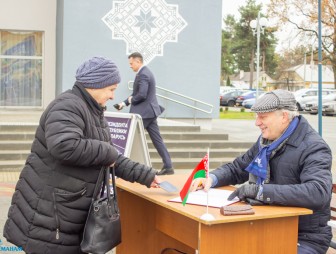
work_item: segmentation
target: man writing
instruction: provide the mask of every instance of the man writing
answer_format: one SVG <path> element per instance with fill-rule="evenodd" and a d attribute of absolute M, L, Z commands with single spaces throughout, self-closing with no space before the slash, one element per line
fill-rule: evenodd
<path fill-rule="evenodd" d="M 294 95 L 290 92 L 278 89 L 267 93 L 256 101 L 251 110 L 256 112 L 256 125 L 261 129 L 261 135 L 255 144 L 244 154 L 236 158 L 233 162 L 221 166 L 209 174 L 208 182 L 205 178 L 193 180 L 191 190 L 202 189 L 207 190 L 211 187 L 216 187 L 228 185 L 243 184 L 232 193 L 228 199 L 230 200 L 236 197 L 253 205 L 278 205 L 303 207 L 313 210 L 313 215 L 299 216 L 298 239 L 298 254 L 319 254 L 326 253 L 332 236 L 331 229 L 327 224 L 330 217 L 330 204 L 332 192 L 332 177 L 331 173 L 332 155 L 328 145 L 309 124 L 306 119 L 298 114 Z"/>

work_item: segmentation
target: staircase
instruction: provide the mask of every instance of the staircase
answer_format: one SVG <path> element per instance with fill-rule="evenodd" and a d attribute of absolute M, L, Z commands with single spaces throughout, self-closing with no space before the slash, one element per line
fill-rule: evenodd
<path fill-rule="evenodd" d="M 214 169 L 219 166 L 225 163 L 230 162 L 239 155 L 244 153 L 251 147 L 252 143 L 248 142 L 239 142 L 229 141 L 229 136 L 225 133 L 201 130 L 199 126 L 184 126 L 182 131 L 180 126 L 161 126 L 160 128 L 162 136 L 172 159 L 173 165 L 176 170 L 182 169 L 184 170 L 193 169 L 207 153 L 208 147 L 210 152 L 209 159 L 210 157 L 210 169 Z M 146 137 L 149 149 L 152 166 L 157 169 L 162 169 L 162 161 L 151 141 L 147 133 Z"/>
<path fill-rule="evenodd" d="M 8 123 L 6 124 L 0 124 L 0 171 L 20 171 L 25 163 L 26 158 L 30 152 L 31 145 L 34 137 L 37 124 L 13 123 Z"/>
<path fill-rule="evenodd" d="M 245 152 L 252 144 L 248 142 L 241 142 L 229 141 L 228 134 L 203 130 L 199 126 L 189 125 L 171 125 L 169 126 L 160 126 L 161 134 L 171 156 L 175 170 L 186 170 L 193 169 L 199 163 L 206 153 L 208 148 L 210 149 L 210 169 L 213 169 L 227 162 L 231 162 L 235 157 Z M 37 126 L 37 124 L 29 123 L 16 123 L 12 123 L 0 124 L 0 171 L 21 171 L 30 150 Z M 156 169 L 162 169 L 162 162 L 147 133 L 146 138 L 148 144 L 152 166 Z"/>

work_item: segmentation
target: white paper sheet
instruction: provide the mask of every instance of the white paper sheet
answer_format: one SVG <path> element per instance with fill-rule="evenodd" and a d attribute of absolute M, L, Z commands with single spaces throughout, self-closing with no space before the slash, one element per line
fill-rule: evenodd
<path fill-rule="evenodd" d="M 217 207 L 219 208 L 223 206 L 226 206 L 239 201 L 237 197 L 230 201 L 227 200 L 228 197 L 233 191 L 218 189 L 210 188 L 208 192 L 208 205 L 210 207 Z M 193 204 L 197 205 L 206 206 L 207 204 L 207 193 L 203 190 L 197 190 L 199 191 L 191 192 L 189 193 L 187 201 L 187 204 Z M 179 195 L 178 197 L 169 200 L 167 201 L 176 202 L 182 202 L 182 201 Z"/>

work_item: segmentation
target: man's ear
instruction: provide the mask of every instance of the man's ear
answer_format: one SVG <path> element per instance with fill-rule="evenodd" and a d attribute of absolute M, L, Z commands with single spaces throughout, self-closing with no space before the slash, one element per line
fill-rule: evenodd
<path fill-rule="evenodd" d="M 289 116 L 288 112 L 284 111 L 282 111 L 282 122 L 284 123 L 291 122 L 289 120 Z"/>

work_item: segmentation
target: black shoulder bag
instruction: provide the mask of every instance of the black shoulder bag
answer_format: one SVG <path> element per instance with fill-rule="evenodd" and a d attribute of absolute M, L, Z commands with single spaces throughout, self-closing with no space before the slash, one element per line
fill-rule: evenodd
<path fill-rule="evenodd" d="M 116 246 L 121 243 L 121 227 L 119 210 L 117 200 L 115 182 L 115 175 L 114 168 L 112 168 L 112 175 L 113 193 L 111 193 L 109 178 L 110 180 L 110 167 L 101 170 L 94 191 L 94 193 L 83 233 L 83 238 L 80 246 L 82 251 L 87 253 L 104 254 Z M 103 186 L 100 195 L 99 193 L 101 186 Z"/>

